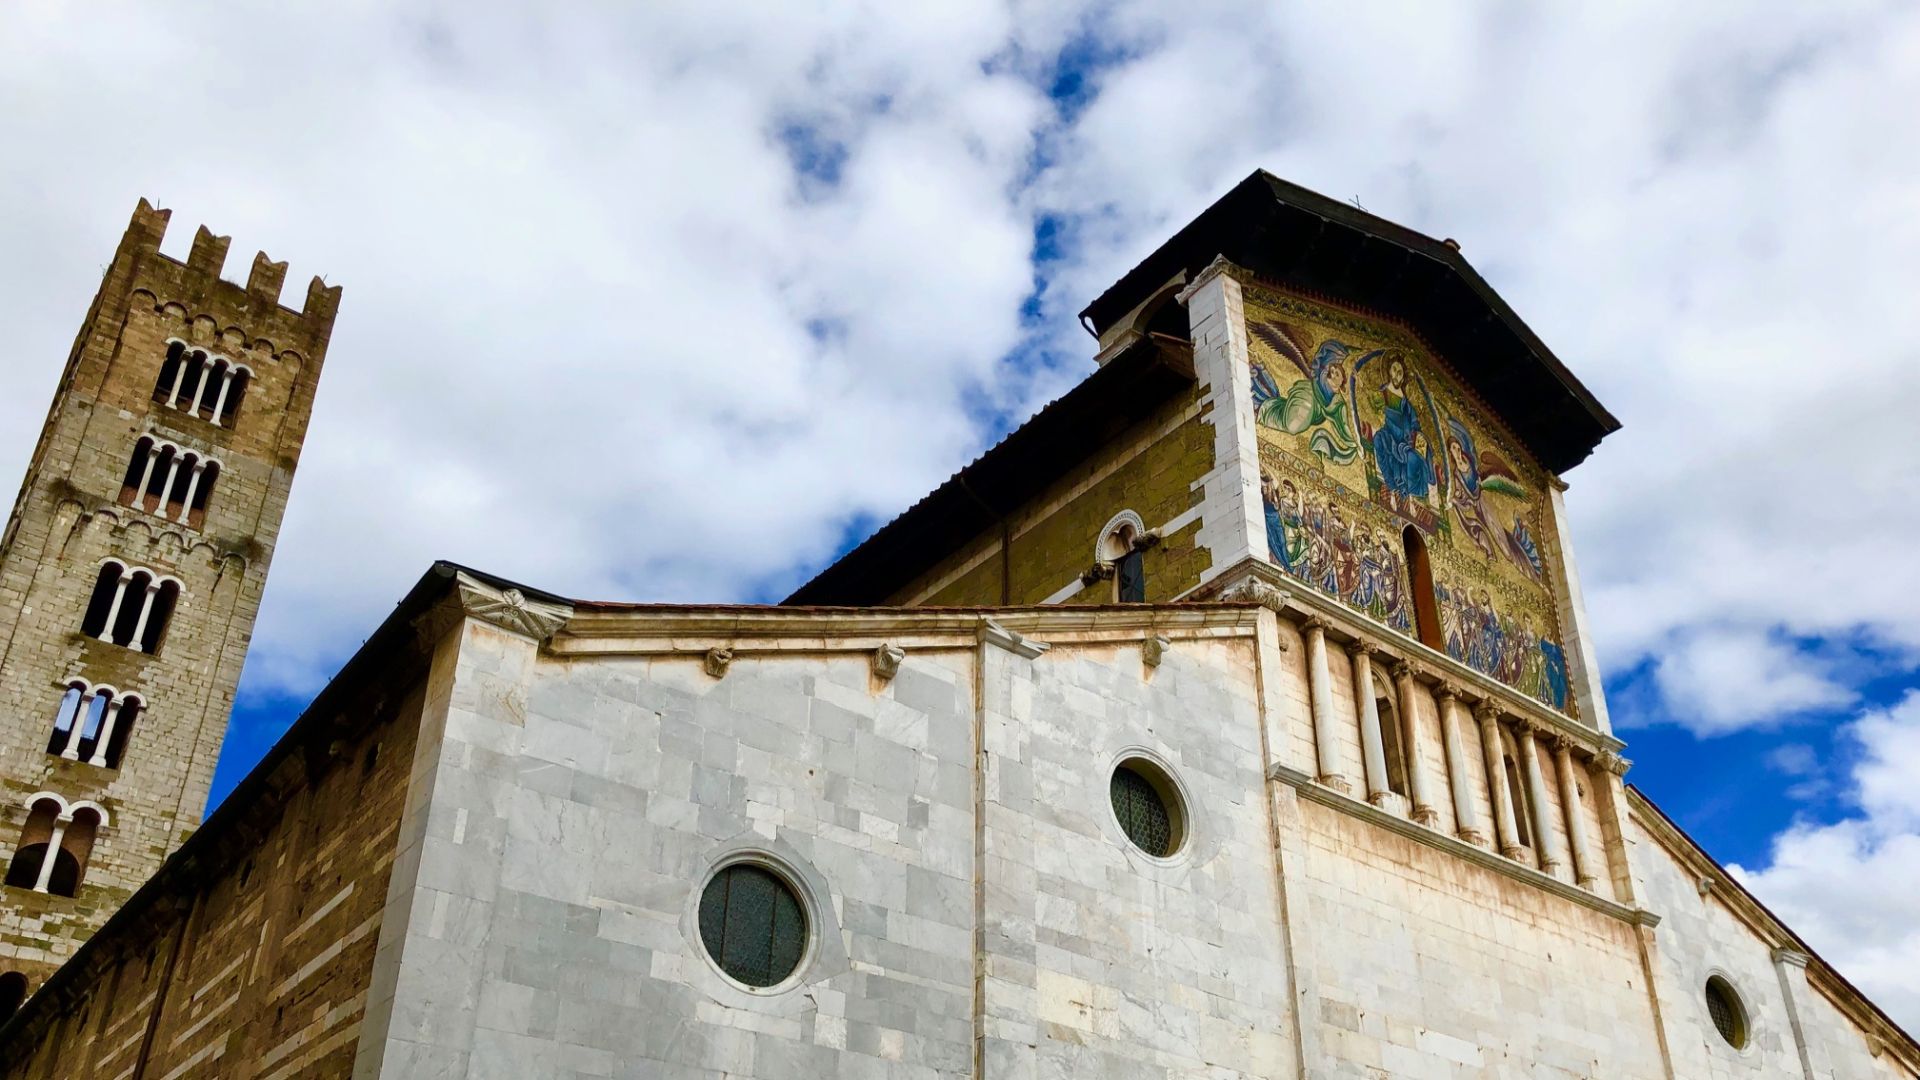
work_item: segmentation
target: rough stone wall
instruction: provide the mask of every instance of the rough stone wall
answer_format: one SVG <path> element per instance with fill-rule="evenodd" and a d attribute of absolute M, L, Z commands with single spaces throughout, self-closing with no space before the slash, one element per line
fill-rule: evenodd
<path fill-rule="evenodd" d="M 162 907 L 99 938 L 104 958 L 93 964 L 83 991 L 62 1004 L 49 1027 L 15 1034 L 5 1048 L 5 1080 L 107 1080 L 133 1074 L 191 1080 L 244 1076 L 272 1080 L 345 1076 L 357 1047 L 418 728 L 422 699 L 418 689 L 368 721 L 358 737 L 289 760 L 275 777 L 275 804 L 255 805 L 246 847 L 237 846 L 195 886 L 172 892 Z"/>
<path fill-rule="evenodd" d="M 108 270 L 72 353 L 0 548 L 0 859 L 10 859 L 33 794 L 44 790 L 105 807 L 110 823 L 98 833 L 78 897 L 67 898 L 8 887 L 0 899 L 0 970 L 22 970 L 37 983 L 110 915 L 199 823 L 300 450 L 339 294 L 315 281 L 302 313 L 278 305 L 283 266 L 258 257 L 246 287 L 218 278 L 228 243 L 202 229 L 185 264 L 158 253 L 168 214 L 142 203 Z M 110 557 L 176 577 L 184 586 L 158 649 L 150 654 L 95 640 L 80 631 L 101 562 Z M 118 502 L 136 441 L 148 434 L 218 460 L 222 466 L 197 527 L 174 522 Z M 75 676 L 143 699 L 117 769 L 68 760 L 47 752 L 65 682 Z M 246 364 L 255 374 L 227 427 L 151 399 L 172 337 Z"/>
<path fill-rule="evenodd" d="M 1196 503 L 1195 483 L 1212 468 L 1212 431 L 1204 416 L 1194 415 L 1195 399 L 1192 393 L 1179 396 L 1009 517 L 1013 532 L 1009 599 L 1002 599 L 1003 558 L 997 529 L 989 531 L 894 596 L 895 603 L 961 606 L 1040 603 L 1068 587 L 1093 566 L 1103 527 L 1119 512 L 1130 509 L 1139 514 L 1147 528 L 1159 528 L 1182 517 Z M 1210 552 L 1196 543 L 1200 525 L 1196 515 L 1143 554 L 1147 600 L 1164 602 L 1196 586 L 1211 563 Z M 1111 602 L 1113 585 L 1104 580 L 1069 598 L 1070 602 Z"/>

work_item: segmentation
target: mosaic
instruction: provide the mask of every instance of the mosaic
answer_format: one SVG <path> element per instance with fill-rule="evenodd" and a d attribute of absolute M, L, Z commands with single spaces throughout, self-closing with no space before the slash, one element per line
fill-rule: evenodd
<path fill-rule="evenodd" d="M 1252 351 L 1251 388 L 1260 447 L 1262 491 L 1270 558 L 1285 572 L 1403 632 L 1414 633 L 1415 617 L 1405 529 L 1417 529 L 1431 565 L 1441 641 L 1452 657 L 1563 711 L 1567 709 L 1568 679 L 1547 574 L 1550 555 L 1542 551 L 1546 473 L 1487 419 L 1485 413 L 1409 333 L 1343 311 L 1250 286 L 1245 294 Z"/>

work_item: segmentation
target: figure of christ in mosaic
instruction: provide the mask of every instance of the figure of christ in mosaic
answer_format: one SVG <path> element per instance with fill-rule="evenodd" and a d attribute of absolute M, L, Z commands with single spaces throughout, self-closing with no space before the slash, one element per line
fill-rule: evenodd
<path fill-rule="evenodd" d="M 1246 308 L 1253 350 L 1250 388 L 1261 452 L 1262 492 L 1270 559 L 1283 571 L 1399 630 L 1411 630 L 1413 608 L 1400 531 L 1410 523 L 1429 539 L 1445 649 L 1455 659 L 1562 710 L 1566 709 L 1566 667 L 1547 581 L 1547 561 L 1536 542 L 1538 501 L 1546 479 L 1525 456 L 1490 438 L 1480 409 L 1408 335 L 1305 300 L 1255 290 Z"/>

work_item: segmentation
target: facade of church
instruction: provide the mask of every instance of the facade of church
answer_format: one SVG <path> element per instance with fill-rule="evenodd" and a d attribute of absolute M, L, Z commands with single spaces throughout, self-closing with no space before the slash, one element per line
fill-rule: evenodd
<path fill-rule="evenodd" d="M 1920 1077 L 1920 1048 L 1630 786 L 1591 654 L 1559 480 L 1618 425 L 1462 258 L 1457 249 L 1257 172 L 1131 270 L 1082 314 L 1098 341 L 1097 371 L 778 606 L 673 606 L 573 601 L 449 563 L 433 566 L 242 785 L 131 894 L 82 855 L 69 875 L 100 928 L 0 1029 L 0 1077 L 493 1078 L 1389 1077 L 1904 1078 Z M 29 805 L 19 807 L 5 898 L 9 917 L 48 896 Z M 109 851 L 131 814 L 111 791 L 21 782 L 97 808 L 94 848 Z M 81 767 L 20 752 L 9 767 L 39 777 Z M 44 708 L 45 757 L 61 757 L 69 731 Z M 158 401 L 162 335 L 140 347 Z M 101 724 L 72 719 L 87 758 Z"/>

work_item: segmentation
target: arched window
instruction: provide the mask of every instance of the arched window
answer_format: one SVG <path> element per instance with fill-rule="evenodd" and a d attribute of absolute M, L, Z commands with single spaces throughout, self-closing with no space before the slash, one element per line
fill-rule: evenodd
<path fill-rule="evenodd" d="M 104 813 L 91 803 L 79 803 L 69 811 L 56 796 L 43 793 L 35 797 L 5 878 L 6 885 L 70 897 L 77 895 L 92 850 L 98 827 L 104 823 Z"/>
<path fill-rule="evenodd" d="M 143 436 L 136 444 L 125 475 L 119 499 L 120 503 L 196 528 L 203 522 L 207 502 L 221 467 L 217 460 L 151 436 Z"/>
<path fill-rule="evenodd" d="M 76 679 L 69 682 L 62 696 L 47 749 L 47 753 L 105 768 L 117 768 L 135 722 L 145 703 L 138 694 L 120 693 L 110 686 L 91 686 L 83 680 Z"/>
<path fill-rule="evenodd" d="M 1383 754 L 1386 760 L 1387 777 L 1390 790 L 1402 796 L 1408 796 L 1407 759 L 1404 747 L 1403 730 L 1392 690 L 1394 684 L 1377 664 L 1373 671 L 1373 684 L 1376 689 L 1376 710 L 1380 722 Z"/>
<path fill-rule="evenodd" d="M 1113 567 L 1115 586 L 1114 599 L 1122 603 L 1145 602 L 1145 587 L 1143 553 L 1149 542 L 1143 525 L 1136 514 L 1126 511 L 1109 523 L 1102 537 L 1098 557 Z"/>
<path fill-rule="evenodd" d="M 1431 566 L 1425 542 L 1416 527 L 1409 525 L 1404 528 L 1402 536 L 1413 601 L 1417 636 L 1421 643 L 1437 651 L 1445 652 L 1445 645 L 1438 609 Z"/>
<path fill-rule="evenodd" d="M 10 971 L 0 975 L 0 1025 L 8 1021 L 25 1001 L 29 987 L 28 979 L 24 974 L 16 971 Z"/>
<path fill-rule="evenodd" d="M 231 427 L 253 373 L 246 365 L 196 349 L 177 340 L 170 342 L 153 391 L 153 400 L 169 408 L 183 411 L 221 427 Z"/>
<path fill-rule="evenodd" d="M 83 632 L 100 640 L 148 653 L 157 653 L 180 592 L 180 582 L 145 568 L 129 566 L 110 558 L 101 567 L 82 626 Z"/>

